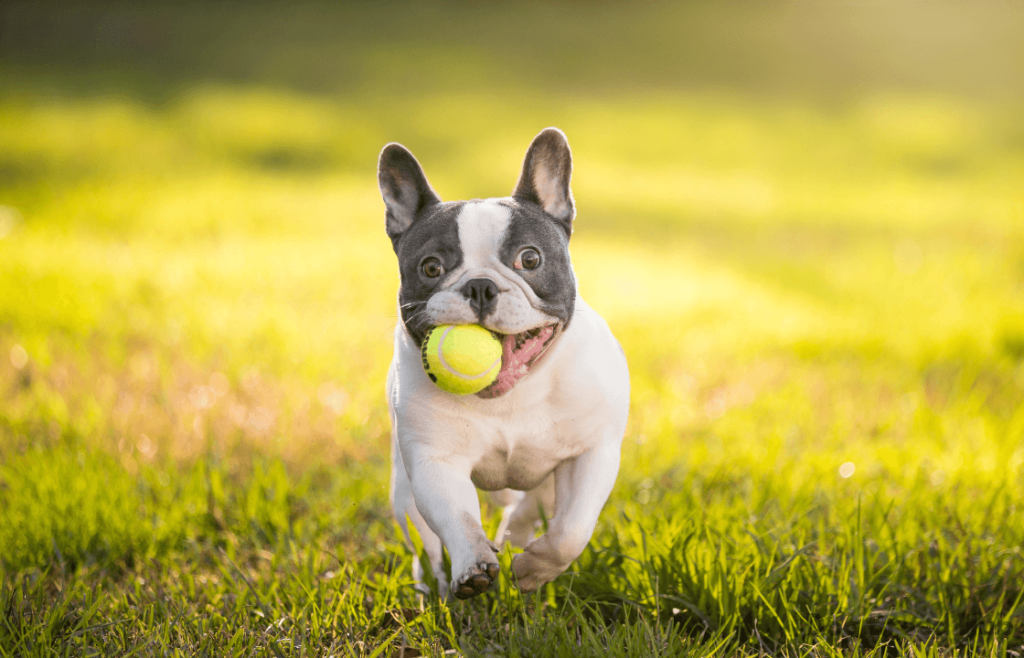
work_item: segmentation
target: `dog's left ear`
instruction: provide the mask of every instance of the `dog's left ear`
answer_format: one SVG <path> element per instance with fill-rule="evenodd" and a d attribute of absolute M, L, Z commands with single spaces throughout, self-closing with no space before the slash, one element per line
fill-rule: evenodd
<path fill-rule="evenodd" d="M 419 163 L 410 151 L 398 143 L 389 143 L 381 152 L 378 165 L 378 180 L 380 191 L 386 206 L 386 231 L 396 249 L 399 238 L 409 227 L 424 208 L 441 202 L 440 198 L 430 185 Z"/>
<path fill-rule="evenodd" d="M 539 206 L 562 226 L 567 235 L 571 235 L 575 209 L 570 187 L 570 181 L 572 169 L 571 154 L 567 139 L 560 129 L 552 127 L 542 131 L 535 137 L 526 154 L 521 175 L 513 196 L 517 200 L 530 202 Z"/>

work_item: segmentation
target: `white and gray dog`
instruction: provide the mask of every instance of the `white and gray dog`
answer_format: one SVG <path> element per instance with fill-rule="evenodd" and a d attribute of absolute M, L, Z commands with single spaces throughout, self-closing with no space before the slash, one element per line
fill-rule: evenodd
<path fill-rule="evenodd" d="M 386 232 L 392 241 L 400 268 L 399 319 L 395 332 L 395 350 L 387 381 L 393 456 L 391 495 L 394 514 L 410 545 L 408 521 L 417 529 L 442 596 L 450 594 L 441 556 L 447 547 L 451 563 L 451 594 L 464 600 L 486 591 L 500 574 L 496 551 L 505 540 L 526 550 L 513 558 L 512 567 L 520 588 L 529 592 L 560 575 L 583 552 L 616 479 L 629 405 L 629 375 L 624 353 L 602 318 L 579 297 L 568 249 L 576 209 L 570 189 L 571 153 L 563 132 L 551 127 L 538 134 L 527 151 L 520 179 L 511 197 L 444 203 L 432 189 L 415 157 L 399 143 L 387 144 L 379 158 L 378 180 L 386 208 Z M 490 329 L 503 344 L 501 369 L 495 382 L 477 395 L 457 396 L 437 388 L 423 371 L 420 345 L 428 329 L 440 324 L 475 324 Z M 477 488 L 491 492 L 505 512 L 493 543 L 483 532 Z M 547 533 L 534 539 L 542 513 L 549 518 Z M 420 581 L 422 566 L 416 560 L 413 575 Z"/>

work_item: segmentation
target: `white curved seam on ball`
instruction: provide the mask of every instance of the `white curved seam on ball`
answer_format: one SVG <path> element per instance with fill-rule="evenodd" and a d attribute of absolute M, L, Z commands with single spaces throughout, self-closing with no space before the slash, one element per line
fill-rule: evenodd
<path fill-rule="evenodd" d="M 451 374 L 465 380 L 475 380 L 485 375 L 501 362 L 501 355 L 489 366 L 482 372 L 476 375 L 465 375 L 453 369 L 447 362 L 443 354 L 443 346 L 449 332 L 453 330 L 456 325 L 452 325 L 445 329 L 438 342 L 437 353 L 438 358 L 442 366 Z"/>

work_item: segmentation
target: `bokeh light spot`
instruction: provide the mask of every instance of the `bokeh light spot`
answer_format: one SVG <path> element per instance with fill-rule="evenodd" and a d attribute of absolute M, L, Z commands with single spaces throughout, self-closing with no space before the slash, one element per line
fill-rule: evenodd
<path fill-rule="evenodd" d="M 213 392 L 218 397 L 222 397 L 228 393 L 230 389 L 230 383 L 227 377 L 223 373 L 215 372 L 211 374 L 209 381 L 209 385 Z"/>
<path fill-rule="evenodd" d="M 16 226 L 21 220 L 21 215 L 15 208 L 7 206 L 0 205 L 0 239 L 4 239 L 13 232 Z"/>
<path fill-rule="evenodd" d="M 201 411 L 212 407 L 216 399 L 213 387 L 200 385 L 192 387 L 189 393 L 189 399 L 193 407 L 197 410 Z"/>
<path fill-rule="evenodd" d="M 332 383 L 327 382 L 321 385 L 318 390 L 318 399 L 323 406 L 327 408 L 335 414 L 342 414 L 348 403 L 348 395 L 343 389 Z"/>
<path fill-rule="evenodd" d="M 15 369 L 20 370 L 24 368 L 28 364 L 29 358 L 26 350 L 21 345 L 15 344 L 10 351 L 10 359 L 11 363 Z"/>
<path fill-rule="evenodd" d="M 718 397 L 714 397 L 705 404 L 705 415 L 711 420 L 715 420 L 720 418 L 724 415 L 726 408 L 724 400 Z"/>

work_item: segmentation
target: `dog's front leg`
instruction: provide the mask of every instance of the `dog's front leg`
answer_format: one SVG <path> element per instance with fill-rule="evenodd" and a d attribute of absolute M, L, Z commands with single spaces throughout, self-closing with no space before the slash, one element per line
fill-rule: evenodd
<path fill-rule="evenodd" d="M 565 571 L 573 560 L 581 554 L 593 534 L 600 512 L 612 490 L 618 473 L 620 458 L 620 441 L 608 440 L 597 447 L 571 460 L 561 463 L 555 470 L 555 512 L 549 523 L 549 531 L 528 545 L 524 552 L 515 556 L 512 565 L 521 591 L 534 591 L 541 585 L 552 580 Z"/>
<path fill-rule="evenodd" d="M 487 590 L 498 579 L 499 565 L 496 557 L 497 547 L 487 537 L 482 529 L 479 500 L 476 488 L 470 478 L 469 465 L 430 457 L 410 455 L 406 462 L 417 509 L 448 550 L 452 568 L 451 594 L 460 599 L 473 597 Z"/>

